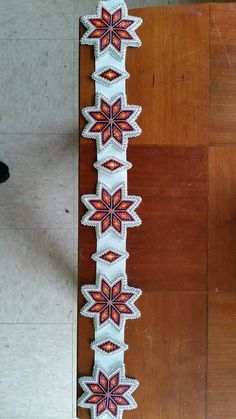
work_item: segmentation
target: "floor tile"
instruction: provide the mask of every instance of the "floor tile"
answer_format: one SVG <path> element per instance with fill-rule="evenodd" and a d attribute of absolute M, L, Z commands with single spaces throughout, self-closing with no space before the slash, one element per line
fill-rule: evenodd
<path fill-rule="evenodd" d="M 1 75 L 0 86 L 1 95 L 0 110 L 0 133 L 54 133 L 65 134 L 73 132 L 73 96 L 74 92 L 73 83 L 73 41 L 67 40 L 10 40 L 0 42 L 1 57 L 0 64 L 0 71 Z"/>
<path fill-rule="evenodd" d="M 79 102 L 78 98 L 79 96 L 78 92 L 79 76 L 78 78 L 79 70 L 79 49 L 78 30 L 79 26 L 75 26 L 75 39 L 76 37 L 74 44 L 74 58 L 73 56 L 74 62 L 73 66 L 74 68 L 74 96 L 74 133 L 76 136 L 76 141 L 78 137 L 79 109 Z"/>
<path fill-rule="evenodd" d="M 78 18 L 86 14 L 94 13 L 96 10 L 96 5 L 93 0 L 76 0 L 76 16 L 78 16 Z"/>
<path fill-rule="evenodd" d="M 0 297 L 1 301 L 0 310 L 0 323 L 71 323 L 73 320 L 75 309 L 76 308 L 73 300 L 73 277 L 75 268 L 73 266 L 73 231 L 69 230 L 7 229 L 0 229 L 0 254 L 1 278 Z"/>
<path fill-rule="evenodd" d="M 78 344 L 77 340 L 78 332 L 78 324 L 74 323 L 72 326 L 72 341 L 73 339 L 72 348 L 72 364 L 73 366 L 72 371 L 73 375 L 72 382 L 73 387 L 72 396 L 72 403 L 73 409 L 72 414 L 73 418 L 77 418 L 77 407 L 78 391 L 77 387 L 79 386 L 77 385 L 78 379 L 77 364 L 78 352 Z M 76 307 L 78 308 L 78 304 Z"/>
<path fill-rule="evenodd" d="M 46 5 L 44 0 L 0 0 L 0 39 L 23 39 L 28 38 L 32 39 L 45 38 L 50 39 L 54 38 L 63 39 L 73 38 L 73 20 L 74 0 L 47 0 Z"/>
<path fill-rule="evenodd" d="M 11 175 L 8 181 L 0 186 L 1 195 L 0 208 L 0 228 L 6 227 L 17 228 L 27 227 L 28 228 L 55 228 L 59 227 L 68 228 L 73 228 L 73 179 L 75 175 L 73 172 L 73 159 L 74 149 L 72 136 L 50 135 L 6 135 L 2 134 L 0 137 L 0 159 L 6 162 L 9 166 Z"/>
<path fill-rule="evenodd" d="M 71 379 L 72 375 L 71 354 L 71 325 L 0 325 L 1 376 L 0 385 L 0 418 L 13 417 L 17 419 L 27 417 L 34 418 L 43 417 L 60 418 L 72 416 L 72 388 Z"/>

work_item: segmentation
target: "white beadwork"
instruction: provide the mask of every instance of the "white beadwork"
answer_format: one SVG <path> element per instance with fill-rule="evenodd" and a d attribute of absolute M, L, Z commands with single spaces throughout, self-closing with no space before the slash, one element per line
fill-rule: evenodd
<path fill-rule="evenodd" d="M 138 386 L 138 381 L 126 378 L 124 362 L 124 353 L 128 348 L 124 338 L 125 324 L 127 319 L 135 319 L 141 316 L 135 302 L 141 294 L 141 290 L 128 285 L 126 273 L 126 260 L 129 256 L 126 246 L 127 227 L 139 226 L 142 222 L 135 211 L 142 199 L 138 196 L 128 195 L 127 171 L 133 166 L 127 159 L 127 152 L 128 140 L 141 134 L 141 130 L 136 120 L 142 110 L 140 106 L 127 104 L 125 88 L 126 79 L 130 76 L 125 67 L 125 60 L 127 47 L 139 47 L 141 43 L 139 38 L 135 32 L 142 22 L 142 19 L 128 15 L 128 10 L 123 0 L 99 0 L 96 15 L 85 16 L 81 19 L 87 30 L 81 40 L 81 44 L 94 45 L 95 65 L 95 70 L 91 76 L 95 83 L 95 101 L 94 106 L 84 108 L 82 112 L 87 122 L 82 134 L 84 137 L 96 140 L 97 154 L 97 160 L 93 165 L 97 169 L 98 179 L 96 194 L 86 194 L 81 198 L 88 210 L 82 219 L 82 223 L 87 226 L 92 226 L 96 228 L 97 246 L 96 252 L 91 256 L 96 263 L 97 279 L 95 285 L 84 285 L 81 290 L 87 302 L 81 310 L 82 314 L 93 319 L 95 332 L 95 340 L 91 344 L 91 348 L 94 352 L 94 365 L 93 376 L 80 378 L 79 382 L 84 392 L 78 401 L 79 406 L 91 409 L 91 418 L 118 419 L 122 418 L 123 411 L 136 408 L 136 403 L 131 394 Z M 114 214 L 117 208 L 112 204 L 109 214 L 109 225 L 102 226 L 101 221 L 105 219 L 108 215 L 96 220 L 98 209 L 89 201 L 94 200 L 101 200 L 102 187 L 112 196 L 121 188 L 123 201 L 132 201 L 132 206 L 124 203 L 123 212 L 129 213 L 124 220 L 124 215 L 120 214 L 121 226 L 115 219 Z M 127 403 L 124 405 L 110 401 L 117 413 L 108 410 L 110 395 L 109 391 L 104 393 L 104 403 L 92 390 L 93 384 L 98 382 L 101 371 L 109 381 L 115 374 L 119 374 L 120 384 L 129 388 L 123 392 Z M 104 308 L 110 307 L 106 311 L 106 315 L 100 318 L 99 307 L 94 307 L 97 303 L 97 298 L 104 298 Z M 115 349 L 108 352 L 100 347 L 108 342 L 115 345 Z M 110 70 L 116 73 L 110 80 L 102 75 Z M 108 111 L 101 113 L 101 102 L 105 100 Z M 112 305 L 118 313 L 118 317 L 112 315 Z M 117 35 L 123 26 L 125 34 Z M 93 33 L 99 26 L 103 28 L 100 32 Z M 117 45 L 114 41 L 116 35 L 120 40 Z M 100 39 L 106 35 L 105 45 Z M 114 110 L 118 107 L 119 111 L 114 115 Z M 101 134 L 108 127 L 105 136 Z M 100 126 L 94 126 L 100 120 Z M 110 168 L 105 165 L 110 161 Z M 98 408 L 105 409 L 101 413 Z M 103 206 L 104 211 L 110 210 Z M 100 116 L 93 114 L 100 112 Z M 118 118 L 123 110 L 123 115 Z"/>

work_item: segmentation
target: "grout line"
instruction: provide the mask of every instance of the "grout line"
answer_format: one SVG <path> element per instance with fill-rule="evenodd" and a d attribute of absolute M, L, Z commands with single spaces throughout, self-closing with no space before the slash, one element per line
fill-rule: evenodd
<path fill-rule="evenodd" d="M 29 326 L 34 325 L 38 325 L 42 326 L 47 325 L 65 325 L 69 326 L 73 325 L 77 325 L 77 323 L 76 322 L 66 323 L 61 322 L 57 323 L 58 322 L 50 323 L 39 322 L 37 323 L 33 323 L 25 322 L 27 323 L 19 322 L 0 322 L 0 326 L 3 325 L 27 325 Z M 0 419 L 2 419 L 1 417 L 0 415 Z"/>
<path fill-rule="evenodd" d="M 25 135 L 44 136 L 48 135 L 57 136 L 69 136 L 73 137 L 73 131 L 71 132 L 54 133 L 46 132 L 45 133 L 39 132 L 41 133 L 33 132 L 0 132 L 0 135 Z"/>
<path fill-rule="evenodd" d="M 0 41 L 74 41 L 74 37 L 72 38 L 0 38 Z M 1 419 L 1 416 L 0 418 Z"/>
<path fill-rule="evenodd" d="M 48 226 L 42 227 L 27 227 L 24 226 L 20 227 L 0 227 L 0 231 L 3 230 L 31 230 L 46 231 L 44 230 L 51 231 L 49 230 L 55 231 L 53 230 L 60 231 L 74 231 L 75 227 L 46 227 Z M 1 416 L 0 418 L 1 419 Z"/>

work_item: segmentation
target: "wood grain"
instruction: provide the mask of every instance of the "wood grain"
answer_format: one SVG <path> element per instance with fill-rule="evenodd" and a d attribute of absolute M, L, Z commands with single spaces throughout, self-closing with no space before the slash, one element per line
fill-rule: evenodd
<path fill-rule="evenodd" d="M 208 367 L 208 419 L 236 419 L 236 413 L 235 391 L 236 385 L 236 293 L 212 293 L 209 298 L 209 329 L 208 352 L 209 356 Z"/>
<path fill-rule="evenodd" d="M 235 76 L 236 70 L 236 3 L 222 3 L 220 4 L 211 4 L 210 53 L 210 107 L 209 142 L 215 144 L 230 143 L 236 144 L 236 80 Z"/>
<path fill-rule="evenodd" d="M 210 147 L 209 154 L 209 286 L 210 290 L 218 289 L 219 290 L 236 291 L 236 262 L 235 258 L 236 250 L 236 162 L 236 146 L 219 146 L 217 147 Z"/>
<path fill-rule="evenodd" d="M 197 294 L 165 293 L 145 292 L 139 303 L 142 314 L 141 319 L 128 324 L 126 331 L 126 339 L 129 344 L 129 349 L 126 354 L 126 360 L 127 374 L 132 377 L 137 377 L 140 381 L 140 386 L 135 394 L 139 409 L 124 414 L 127 419 L 197 419 L 204 418 L 205 412 L 206 373 L 205 369 L 206 363 L 206 295 Z"/>
<path fill-rule="evenodd" d="M 138 211 L 142 220 L 142 226 L 129 232 L 127 240 L 127 246 L 132 256 L 127 262 L 127 271 L 130 278 L 138 286 L 144 290 L 155 291 L 203 291 L 207 289 L 207 259 L 206 255 L 207 243 L 207 149 L 203 147 L 166 147 L 134 145 L 128 149 L 128 160 L 133 163 L 133 168 L 129 172 L 129 193 L 142 196 L 143 202 Z"/>
<path fill-rule="evenodd" d="M 144 22 L 138 31 L 142 41 L 142 46 L 139 51 L 131 48 L 127 56 L 127 68 L 132 76 L 127 83 L 127 95 L 130 103 L 139 104 L 144 108 L 139 120 L 144 134 L 135 140 L 136 144 L 207 144 L 208 128 L 208 101 L 209 19 L 209 5 L 185 5 L 174 7 L 165 7 L 138 9 L 132 11 L 133 15 L 141 16 Z"/>

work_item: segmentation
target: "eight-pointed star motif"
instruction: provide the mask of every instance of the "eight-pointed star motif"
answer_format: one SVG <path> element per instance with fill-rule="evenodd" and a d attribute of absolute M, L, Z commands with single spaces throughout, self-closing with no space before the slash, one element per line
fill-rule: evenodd
<path fill-rule="evenodd" d="M 110 373 L 101 368 L 95 367 L 93 377 L 84 377 L 80 378 L 79 382 L 84 392 L 78 402 L 78 404 L 82 407 L 91 409 L 92 419 L 99 417 L 103 417 L 105 414 L 109 417 L 118 419 L 121 418 L 123 410 L 130 410 L 136 408 L 137 406 L 135 401 L 131 395 L 139 385 L 137 380 L 129 379 L 125 378 L 125 370 L 123 364 Z"/>
<path fill-rule="evenodd" d="M 83 131 L 82 135 L 87 138 L 93 138 L 97 140 L 98 149 L 103 149 L 111 143 L 113 143 L 124 149 L 127 148 L 128 138 L 132 138 L 140 135 L 141 130 L 135 121 L 141 111 L 141 106 L 127 105 L 125 96 L 121 94 L 111 99 L 111 101 L 101 94 L 96 94 L 95 106 L 83 108 L 82 113 L 88 122 Z"/>
<path fill-rule="evenodd" d="M 88 302 L 84 306 L 81 311 L 81 314 L 87 317 L 94 318 L 94 326 L 96 330 L 100 329 L 106 325 L 111 324 L 120 330 L 124 327 L 126 319 L 134 319 L 140 317 L 140 313 L 134 304 L 134 303 L 141 294 L 141 290 L 136 288 L 130 287 L 127 284 L 127 276 L 121 276 L 111 283 L 105 275 L 98 275 L 96 285 L 84 285 L 80 290 Z"/>
<path fill-rule="evenodd" d="M 87 212 L 81 220 L 82 224 L 96 227 L 97 236 L 101 237 L 111 231 L 122 237 L 126 237 L 127 227 L 134 227 L 140 225 L 141 221 L 135 211 L 135 210 L 142 200 L 139 196 L 127 195 L 125 184 L 121 184 L 113 190 L 111 190 L 106 186 L 98 182 L 97 192 L 96 196 L 91 194 L 82 196 L 81 200 L 88 209 Z"/>
<path fill-rule="evenodd" d="M 142 19 L 137 17 L 128 16 L 128 11 L 126 5 L 120 6 L 112 11 L 99 4 L 96 15 L 83 16 L 82 22 L 87 29 L 81 40 L 81 44 L 95 45 L 95 55 L 98 56 L 108 50 L 120 59 L 122 59 L 128 46 L 137 47 L 141 45 L 140 38 L 136 35 L 135 30 L 142 24 Z"/>

